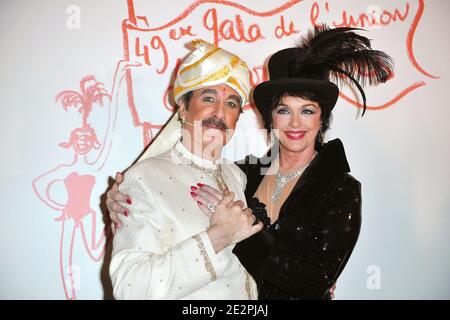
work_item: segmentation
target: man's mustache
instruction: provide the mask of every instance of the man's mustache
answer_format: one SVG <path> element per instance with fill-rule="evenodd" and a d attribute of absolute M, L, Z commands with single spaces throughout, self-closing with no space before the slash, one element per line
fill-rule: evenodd
<path fill-rule="evenodd" d="M 228 129 L 224 122 L 221 120 L 215 117 L 213 117 L 202 121 L 202 126 L 206 125 L 207 126 L 215 128 L 221 130 L 226 130 Z"/>

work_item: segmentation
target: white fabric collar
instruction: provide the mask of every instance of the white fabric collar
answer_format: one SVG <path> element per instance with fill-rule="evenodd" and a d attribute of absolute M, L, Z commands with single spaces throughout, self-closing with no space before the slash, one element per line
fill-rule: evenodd
<path fill-rule="evenodd" d="M 191 161 L 198 166 L 209 169 L 216 169 L 218 164 L 223 163 L 222 157 L 217 160 L 213 161 L 202 158 L 192 153 L 185 147 L 181 141 L 177 141 L 177 142 L 174 147 L 174 149 L 177 153 L 178 156 L 188 160 Z"/>

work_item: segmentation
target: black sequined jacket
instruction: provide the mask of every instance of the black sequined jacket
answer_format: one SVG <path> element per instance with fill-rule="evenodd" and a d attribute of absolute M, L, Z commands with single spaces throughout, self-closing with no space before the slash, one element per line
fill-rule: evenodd
<path fill-rule="evenodd" d="M 350 170 L 341 140 L 337 139 L 325 144 L 300 178 L 282 207 L 277 221 L 252 237 L 237 244 L 233 250 L 241 262 L 257 282 L 259 299 L 329 299 L 328 289 L 335 283 L 346 264 L 358 239 L 361 222 L 361 187 L 359 182 L 349 174 Z M 261 169 L 270 165 L 252 156 L 246 156 L 245 163 L 237 162 L 247 177 L 246 197 L 249 204 L 256 205 L 253 196 L 264 176 L 260 174 Z"/>

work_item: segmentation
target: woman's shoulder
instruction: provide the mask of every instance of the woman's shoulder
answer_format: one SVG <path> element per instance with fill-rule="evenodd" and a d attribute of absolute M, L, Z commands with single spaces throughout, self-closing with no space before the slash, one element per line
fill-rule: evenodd
<path fill-rule="evenodd" d="M 252 170 L 256 170 L 262 167 L 269 167 L 271 163 L 272 159 L 271 159 L 270 155 L 266 154 L 261 157 L 258 157 L 252 154 L 249 154 L 242 159 L 235 162 L 236 165 L 243 171 L 247 174 Z"/>
<path fill-rule="evenodd" d="M 344 173 L 340 175 L 339 176 L 336 183 L 342 187 L 351 188 L 355 188 L 357 189 L 361 187 L 361 184 L 359 180 L 349 173 Z"/>
<path fill-rule="evenodd" d="M 352 215 L 354 220 L 360 219 L 360 213 L 362 199 L 361 194 L 361 183 L 349 173 L 344 173 L 337 176 L 332 185 L 330 190 L 327 194 L 325 203 L 327 208 L 328 216 L 331 217 L 335 216 L 347 219 L 351 219 Z M 349 217 L 344 218 L 348 213 Z"/>
<path fill-rule="evenodd" d="M 331 199 L 335 202 L 344 202 L 351 198 L 360 199 L 361 195 L 361 183 L 355 177 L 348 173 L 340 173 L 329 179 L 328 185 L 324 194 L 325 198 Z"/>
<path fill-rule="evenodd" d="M 235 164 L 240 167 L 246 167 L 250 165 L 255 165 L 258 163 L 258 159 L 260 159 L 252 154 L 248 154 L 250 155 L 247 155 L 242 159 L 236 161 Z"/>

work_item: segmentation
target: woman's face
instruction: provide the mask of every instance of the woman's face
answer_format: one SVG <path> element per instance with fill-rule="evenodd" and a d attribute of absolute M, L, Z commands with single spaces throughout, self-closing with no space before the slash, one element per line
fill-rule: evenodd
<path fill-rule="evenodd" d="M 298 97 L 290 96 L 284 96 L 276 107 L 272 112 L 273 126 L 274 132 L 280 142 L 281 150 L 293 152 L 314 151 L 316 137 L 320 129 L 321 123 L 321 110 L 318 103 Z"/>

